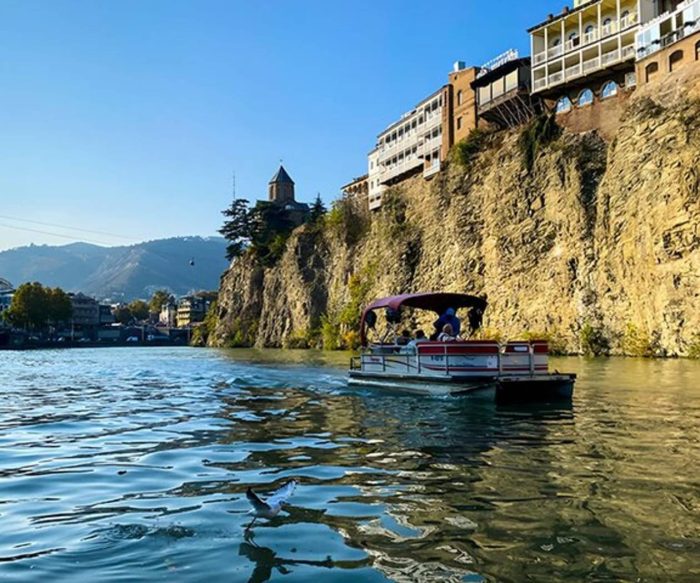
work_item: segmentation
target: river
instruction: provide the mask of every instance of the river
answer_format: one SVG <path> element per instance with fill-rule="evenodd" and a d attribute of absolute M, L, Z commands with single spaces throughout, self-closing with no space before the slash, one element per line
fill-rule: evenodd
<path fill-rule="evenodd" d="M 115 348 L 0 353 L 0 581 L 287 581 L 462 581 L 467 582 L 700 581 L 700 362 L 621 359 L 559 359 L 553 366 L 580 374 L 573 405 L 501 407 L 468 397 L 432 399 L 348 389 L 344 378 L 347 356 L 308 352 L 236 351 L 178 348 Z M 262 520 L 245 536 L 249 507 L 244 494 L 249 485 L 264 494 L 292 477 L 300 483 L 286 511 L 271 521 Z"/>

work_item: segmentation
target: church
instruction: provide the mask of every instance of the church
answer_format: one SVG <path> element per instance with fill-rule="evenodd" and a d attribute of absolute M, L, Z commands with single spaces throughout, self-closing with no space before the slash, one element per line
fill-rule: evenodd
<path fill-rule="evenodd" d="M 281 164 L 280 166 L 269 182 L 268 187 L 268 196 L 269 202 L 287 211 L 290 220 L 297 226 L 305 222 L 310 211 L 308 204 L 297 202 L 295 199 L 295 183 Z"/>

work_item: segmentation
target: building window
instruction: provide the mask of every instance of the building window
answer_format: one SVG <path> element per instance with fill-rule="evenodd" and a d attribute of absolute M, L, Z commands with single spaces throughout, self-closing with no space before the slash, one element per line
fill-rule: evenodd
<path fill-rule="evenodd" d="M 461 116 L 457 118 L 457 130 L 461 130 L 462 126 L 462 118 Z"/>
<path fill-rule="evenodd" d="M 555 47 L 561 44 L 561 38 L 559 37 L 557 37 L 553 40 L 552 45 L 554 47 Z"/>
<path fill-rule="evenodd" d="M 585 28 L 585 33 L 586 35 L 590 35 L 594 30 L 594 25 L 590 24 Z"/>
<path fill-rule="evenodd" d="M 457 104 L 460 105 L 462 104 L 462 92 L 460 89 L 457 93 Z"/>
<path fill-rule="evenodd" d="M 604 19 L 603 23 L 603 27 L 608 27 L 611 23 L 612 21 L 610 17 L 608 17 Z"/>
<path fill-rule="evenodd" d="M 695 46 L 695 57 L 696 61 L 699 60 L 700 60 L 700 41 L 698 41 Z"/>
<path fill-rule="evenodd" d="M 565 96 L 560 98 L 557 102 L 556 107 L 556 112 L 557 114 L 569 112 L 572 108 L 572 103 L 569 97 Z"/>
<path fill-rule="evenodd" d="M 583 107 L 592 104 L 594 99 L 594 95 L 591 89 L 584 89 L 579 95 L 577 102 L 578 107 Z"/>
<path fill-rule="evenodd" d="M 609 81 L 603 85 L 601 92 L 601 99 L 606 99 L 617 95 L 618 91 L 618 87 L 617 83 L 613 81 Z"/>
<path fill-rule="evenodd" d="M 623 21 L 628 18 L 630 13 L 629 10 L 624 10 L 621 14 L 621 20 Z"/>
<path fill-rule="evenodd" d="M 678 68 L 678 66 L 683 60 L 684 54 L 682 50 L 677 50 L 670 55 L 669 60 L 669 71 L 673 71 L 673 70 Z"/>
<path fill-rule="evenodd" d="M 657 62 L 654 62 L 647 65 L 645 69 L 645 79 L 647 83 L 652 79 L 654 75 L 658 73 L 659 67 Z"/>

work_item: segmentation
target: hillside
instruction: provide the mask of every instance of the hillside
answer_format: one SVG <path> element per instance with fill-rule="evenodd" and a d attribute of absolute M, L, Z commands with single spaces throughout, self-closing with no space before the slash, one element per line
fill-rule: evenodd
<path fill-rule="evenodd" d="M 0 276 L 12 282 L 15 286 L 28 281 L 37 281 L 50 286 L 58 286 L 68 291 L 81 291 L 101 299 L 126 300 L 149 297 L 155 289 L 168 289 L 177 296 L 193 290 L 217 289 L 221 275 L 228 265 L 225 259 L 225 241 L 221 238 L 183 237 L 149 241 L 130 246 L 106 247 L 83 243 L 77 243 L 61 246 L 33 245 L 0 252 Z M 194 258 L 194 266 L 189 264 Z"/>
<path fill-rule="evenodd" d="M 322 341 L 326 347 L 351 344 L 360 307 L 370 299 L 396 293 L 435 290 L 472 292 L 488 298 L 484 334 L 494 337 L 547 336 L 558 349 L 571 352 L 670 356 L 700 354 L 700 171 L 700 82 L 697 77 L 659 89 L 638 90 L 628 103 L 617 132 L 608 142 L 595 132 L 580 134 L 565 131 L 550 141 L 523 146 L 522 129 L 491 135 L 467 164 L 452 163 L 434 179 L 410 178 L 393 189 L 382 211 L 372 216 L 345 203 L 330 213 L 321 229 L 301 228 L 294 233 L 278 266 L 262 269 L 247 257 L 234 262 L 221 284 L 219 324 L 209 343 L 220 345 L 297 346 Z"/>

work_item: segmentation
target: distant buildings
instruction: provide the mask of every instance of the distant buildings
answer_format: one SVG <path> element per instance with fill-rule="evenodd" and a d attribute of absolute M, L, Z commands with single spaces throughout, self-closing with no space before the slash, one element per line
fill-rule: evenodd
<path fill-rule="evenodd" d="M 10 307 L 14 293 L 14 289 L 11 283 L 4 279 L 0 278 L 0 320 L 4 311 Z"/>
<path fill-rule="evenodd" d="M 193 324 L 203 321 L 211 302 L 204 298 L 196 296 L 187 296 L 180 300 L 177 307 L 176 320 L 177 327 L 182 328 L 190 327 Z"/>
<path fill-rule="evenodd" d="M 169 328 L 173 328 L 177 326 L 177 314 L 178 308 L 177 304 L 173 301 L 169 301 L 162 305 L 161 310 L 159 314 L 159 324 L 165 327 Z"/>

